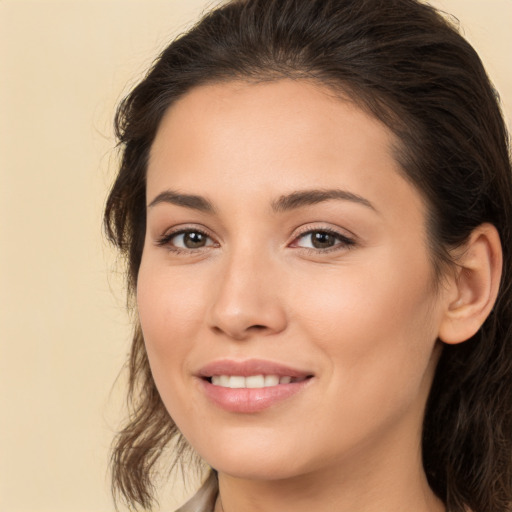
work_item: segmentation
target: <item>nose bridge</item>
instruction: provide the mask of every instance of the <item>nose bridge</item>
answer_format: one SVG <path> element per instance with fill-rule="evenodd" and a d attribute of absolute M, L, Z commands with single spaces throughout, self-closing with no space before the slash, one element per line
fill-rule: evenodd
<path fill-rule="evenodd" d="M 239 243 L 225 254 L 217 280 L 217 288 L 211 308 L 210 322 L 213 329 L 236 339 L 244 339 L 252 333 L 269 334 L 280 332 L 286 325 L 286 309 L 282 299 L 282 290 L 279 286 L 279 272 L 277 262 L 269 250 L 264 250 L 254 245 L 254 241 L 246 240 Z"/>

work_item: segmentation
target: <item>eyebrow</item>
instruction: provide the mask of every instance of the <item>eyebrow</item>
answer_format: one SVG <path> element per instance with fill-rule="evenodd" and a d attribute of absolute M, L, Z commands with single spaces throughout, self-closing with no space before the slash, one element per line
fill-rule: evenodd
<path fill-rule="evenodd" d="M 296 191 L 289 194 L 283 195 L 271 203 L 272 210 L 277 213 L 293 210 L 306 206 L 313 205 L 331 200 L 344 200 L 360 204 L 377 212 L 372 203 L 363 197 L 348 191 L 340 189 L 315 189 L 311 190 Z M 170 190 L 165 190 L 159 194 L 148 204 L 149 209 L 161 203 L 167 203 L 212 214 L 215 210 L 213 205 L 209 200 L 202 196 L 189 194 L 185 194 Z"/>
<path fill-rule="evenodd" d="M 157 195 L 149 204 L 148 207 L 150 208 L 162 203 L 168 203 L 208 213 L 214 212 L 215 210 L 211 202 L 205 198 L 197 195 L 185 194 L 170 190 L 167 190 Z"/>
<path fill-rule="evenodd" d="M 276 212 L 282 212 L 320 203 L 331 200 L 342 200 L 354 202 L 369 208 L 377 212 L 377 210 L 372 203 L 363 197 L 348 191 L 340 189 L 317 189 L 311 190 L 297 191 L 280 197 L 272 203 L 272 209 Z"/>

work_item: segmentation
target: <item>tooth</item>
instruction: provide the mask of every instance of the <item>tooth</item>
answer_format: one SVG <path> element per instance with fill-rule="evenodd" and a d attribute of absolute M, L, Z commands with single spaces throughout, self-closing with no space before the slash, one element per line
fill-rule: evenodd
<path fill-rule="evenodd" d="M 246 381 L 245 377 L 241 376 L 232 376 L 230 377 L 229 378 L 229 387 L 232 388 L 245 388 L 246 386 Z"/>
<path fill-rule="evenodd" d="M 230 377 L 226 375 L 221 375 L 219 379 L 219 385 L 223 387 L 230 387 Z"/>
<path fill-rule="evenodd" d="M 276 375 L 266 375 L 264 379 L 264 387 L 268 387 L 275 386 L 279 384 L 279 377 Z"/>
<path fill-rule="evenodd" d="M 242 388 L 259 388 L 276 386 L 279 384 L 287 384 L 293 382 L 299 382 L 305 379 L 304 377 L 297 378 L 293 378 L 289 376 L 284 376 L 280 377 L 276 375 L 254 375 L 245 377 L 243 376 L 216 375 L 211 377 L 211 381 L 213 385 L 224 387 L 237 389 Z"/>
<path fill-rule="evenodd" d="M 264 379 L 263 375 L 255 375 L 253 376 L 249 376 L 245 378 L 245 383 L 247 388 L 260 388 L 264 387 Z"/>

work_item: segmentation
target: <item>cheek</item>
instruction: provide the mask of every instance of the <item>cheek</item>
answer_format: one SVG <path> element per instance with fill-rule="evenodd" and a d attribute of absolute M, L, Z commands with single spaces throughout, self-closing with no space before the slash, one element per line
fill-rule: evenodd
<path fill-rule="evenodd" d="M 366 397 L 380 407 L 387 403 L 398 405 L 395 397 L 402 396 L 405 401 L 413 400 L 424 384 L 428 386 L 433 351 L 437 335 L 435 298 L 431 285 L 430 265 L 428 261 L 421 261 L 414 264 L 400 260 L 397 254 L 381 254 L 379 258 L 372 259 L 372 265 L 355 265 L 336 275 L 319 274 L 314 281 L 316 286 L 310 288 L 297 316 L 303 328 L 328 357 L 333 387 L 332 392 L 336 394 L 336 388 L 346 390 L 346 396 Z"/>
<path fill-rule="evenodd" d="M 200 326 L 200 319 L 204 317 L 204 291 L 187 271 L 172 272 L 149 260 L 142 262 L 137 282 L 137 304 L 140 323 L 151 368 L 155 381 L 164 401 L 172 397 L 171 388 L 175 389 L 187 374 L 184 364 L 187 355 L 193 347 L 192 341 L 197 337 L 196 333 Z"/>
<path fill-rule="evenodd" d="M 174 422 L 186 431 L 191 420 L 202 416 L 201 407 L 191 392 L 191 373 L 186 364 L 195 347 L 194 340 L 198 339 L 198 330 L 204 317 L 204 289 L 197 285 L 202 281 L 187 273 L 186 268 L 181 268 L 179 273 L 153 263 L 149 259 L 142 262 L 137 282 L 137 306 L 147 354 L 154 381 L 164 404 Z"/>
<path fill-rule="evenodd" d="M 137 288 L 137 305 L 142 328 L 151 344 L 167 346 L 176 344 L 185 333 L 195 328 L 198 324 L 198 320 L 202 315 L 204 303 L 204 289 L 200 286 L 201 280 L 184 267 L 177 272 L 167 268 L 163 265 L 148 258 L 142 262 L 138 277 Z"/>

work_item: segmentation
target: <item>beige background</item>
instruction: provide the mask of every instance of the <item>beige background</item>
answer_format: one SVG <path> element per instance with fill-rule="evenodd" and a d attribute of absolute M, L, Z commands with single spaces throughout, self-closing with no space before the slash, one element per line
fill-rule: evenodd
<path fill-rule="evenodd" d="M 0 512 L 96 512 L 113 510 L 106 473 L 107 451 L 119 412 L 122 385 L 111 390 L 128 348 L 129 331 L 119 273 L 114 273 L 114 258 L 101 236 L 101 214 L 106 192 L 116 166 L 111 124 L 115 104 L 139 78 L 169 37 L 184 29 L 208 3 L 203 0 L 79 0 L 0 0 Z M 438 0 L 433 3 L 458 16 L 467 36 L 478 49 L 503 99 L 509 126 L 512 115 L 512 32 L 512 0 Z M 165 501 L 165 510 L 169 510 L 183 498 L 178 484 Z"/>

